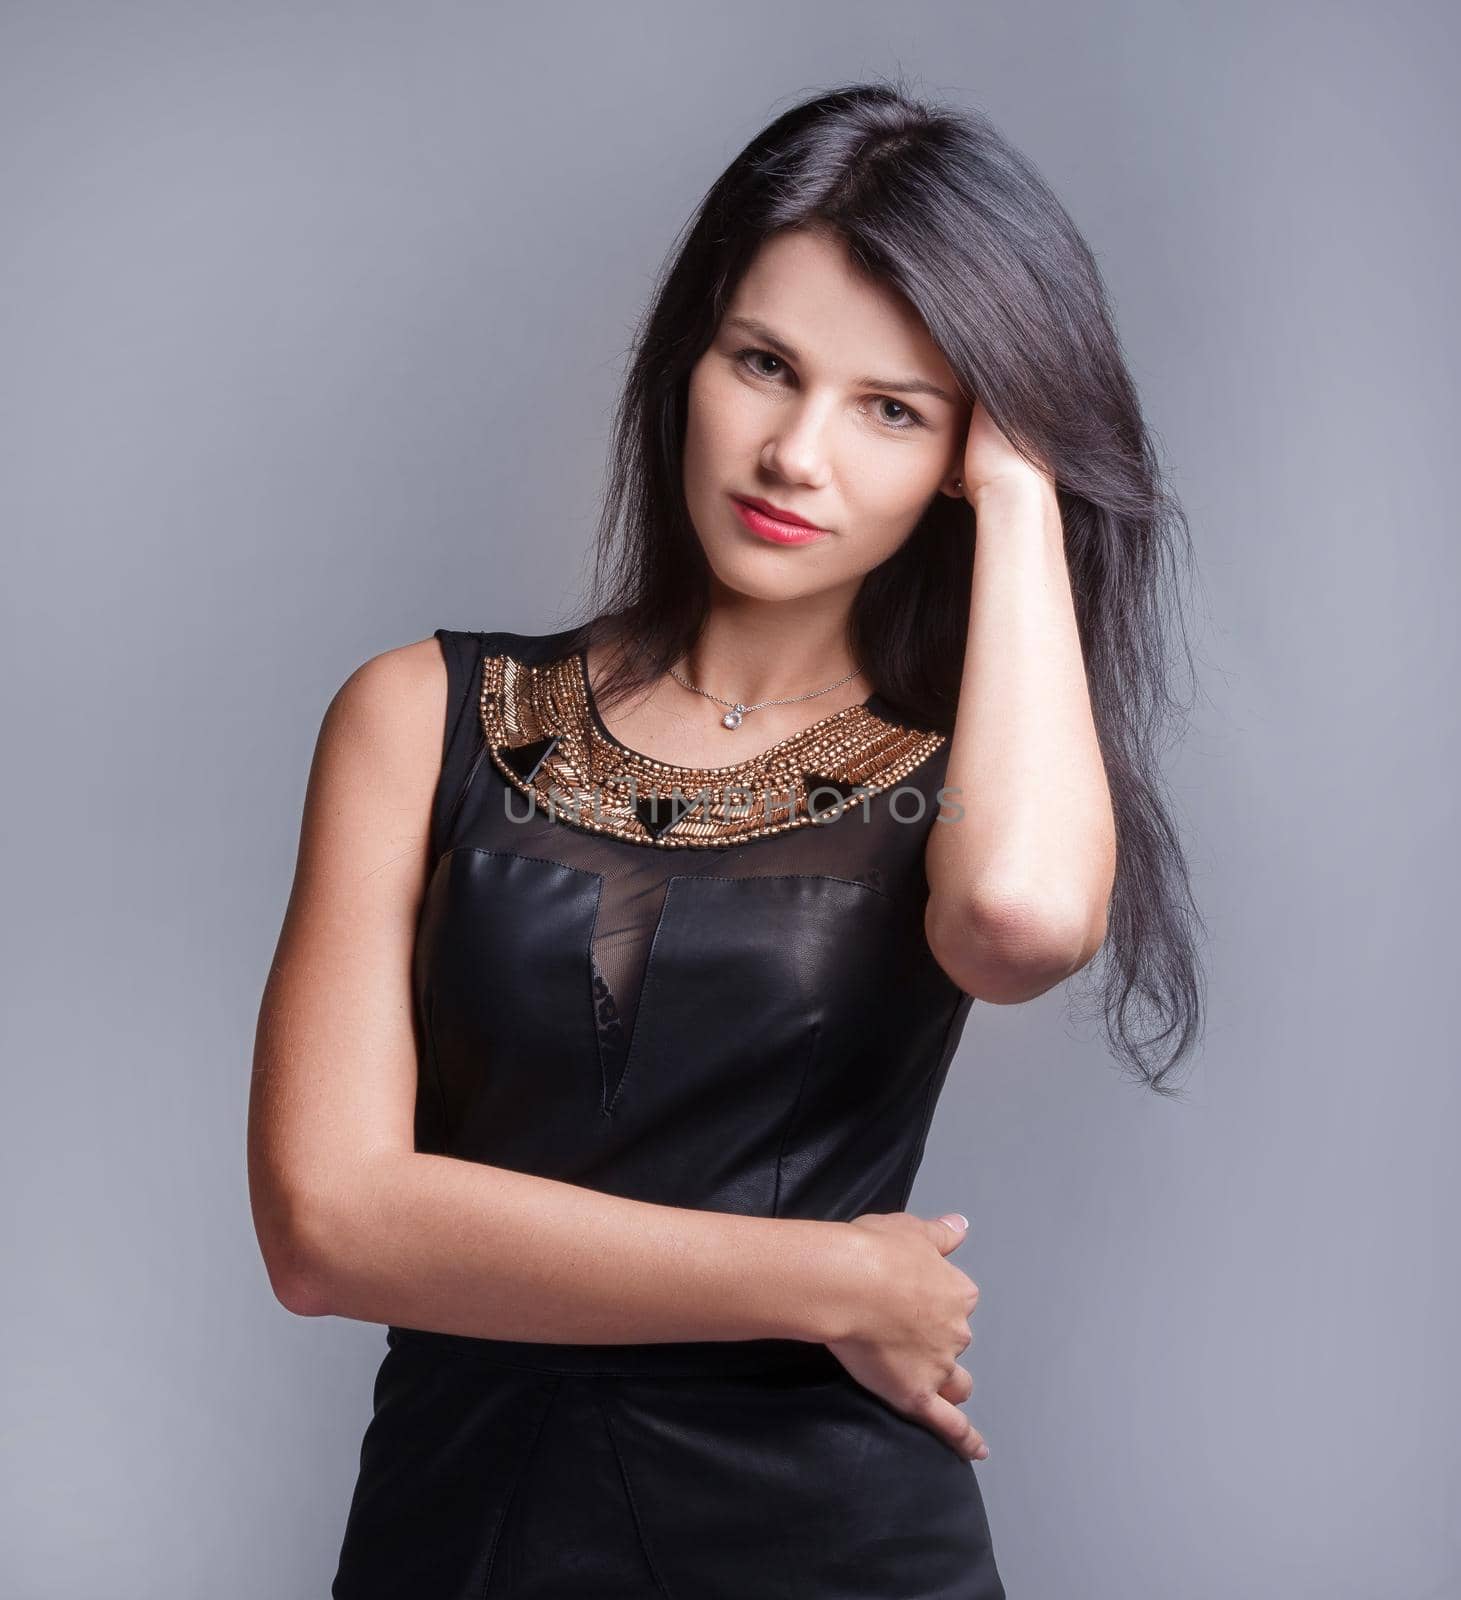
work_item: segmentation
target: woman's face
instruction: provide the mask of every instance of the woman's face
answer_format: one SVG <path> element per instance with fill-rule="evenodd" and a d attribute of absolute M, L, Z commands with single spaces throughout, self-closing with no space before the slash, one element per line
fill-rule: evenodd
<path fill-rule="evenodd" d="M 715 578 L 741 595 L 784 601 L 846 586 L 851 597 L 864 575 L 892 555 L 908 538 L 935 494 L 956 492 L 971 409 L 959 394 L 957 380 L 913 309 L 896 292 L 857 276 L 841 244 L 823 234 L 794 230 L 767 240 L 742 278 L 715 337 L 690 374 L 684 472 L 687 507 Z M 736 497 L 755 497 L 826 530 L 825 536 L 797 545 L 778 544 L 753 532 L 736 510 Z M 942 390 L 945 399 L 918 387 L 920 383 Z"/>

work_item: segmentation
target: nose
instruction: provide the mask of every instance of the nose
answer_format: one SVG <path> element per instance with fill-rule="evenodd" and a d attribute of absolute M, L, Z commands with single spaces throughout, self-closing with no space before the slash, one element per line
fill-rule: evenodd
<path fill-rule="evenodd" d="M 762 451 L 761 464 L 767 471 L 784 480 L 812 487 L 824 487 L 830 479 L 830 465 L 825 438 L 827 421 L 814 406 L 809 405 L 799 408 L 790 408 L 783 414 L 782 425 L 767 441 Z"/>

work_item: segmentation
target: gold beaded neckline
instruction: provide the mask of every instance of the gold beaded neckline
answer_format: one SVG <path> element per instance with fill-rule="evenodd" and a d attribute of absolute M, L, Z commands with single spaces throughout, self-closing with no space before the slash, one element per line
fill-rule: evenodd
<path fill-rule="evenodd" d="M 583 653 L 577 650 L 545 664 L 527 665 L 506 652 L 483 656 L 478 713 L 490 756 L 503 777 L 560 821 L 634 842 L 665 847 L 718 847 L 809 825 L 825 826 L 867 804 L 873 795 L 901 781 L 946 741 L 944 733 L 908 728 L 880 716 L 866 704 L 849 706 L 734 765 L 702 768 L 662 763 L 622 745 L 604 730 L 591 699 Z"/>

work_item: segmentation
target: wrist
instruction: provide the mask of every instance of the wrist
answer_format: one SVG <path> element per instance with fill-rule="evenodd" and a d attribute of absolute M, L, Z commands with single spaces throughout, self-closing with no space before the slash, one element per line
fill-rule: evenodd
<path fill-rule="evenodd" d="M 977 517 L 1058 506 L 1055 486 L 1050 479 L 1033 471 L 1001 477 L 975 487 L 966 496 Z"/>
<path fill-rule="evenodd" d="M 785 1219 L 782 1224 L 784 1231 L 784 1289 L 780 1302 L 785 1314 L 780 1336 L 825 1344 L 855 1336 L 865 1322 L 864 1309 L 870 1295 L 874 1263 L 868 1234 L 846 1222 Z"/>

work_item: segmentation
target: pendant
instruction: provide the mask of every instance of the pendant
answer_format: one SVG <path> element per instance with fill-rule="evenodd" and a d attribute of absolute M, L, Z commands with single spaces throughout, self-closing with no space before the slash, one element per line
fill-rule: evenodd
<path fill-rule="evenodd" d="M 739 726 L 742 720 L 742 715 L 747 709 L 745 705 L 738 703 L 734 709 L 726 713 L 722 718 L 722 722 L 725 727 L 733 730 Z"/>

